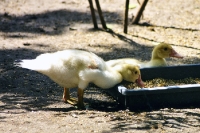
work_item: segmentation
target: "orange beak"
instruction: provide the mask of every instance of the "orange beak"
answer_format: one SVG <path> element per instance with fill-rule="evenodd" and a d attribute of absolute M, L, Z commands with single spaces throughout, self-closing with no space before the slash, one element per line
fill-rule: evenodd
<path fill-rule="evenodd" d="M 170 56 L 169 54 L 170 57 L 183 58 L 183 56 L 178 53 L 173 49 L 172 50 Z"/>
<path fill-rule="evenodd" d="M 141 78 L 141 75 L 139 75 L 138 80 L 137 78 L 136 82 L 139 87 L 143 88 L 145 85 Z"/>

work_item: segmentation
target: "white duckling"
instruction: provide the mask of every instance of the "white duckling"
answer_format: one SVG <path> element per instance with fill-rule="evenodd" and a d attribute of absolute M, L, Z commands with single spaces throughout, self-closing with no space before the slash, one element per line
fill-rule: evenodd
<path fill-rule="evenodd" d="M 106 65 L 105 61 L 93 53 L 85 51 L 79 50 L 63 50 L 65 51 L 60 51 L 53 53 L 48 53 L 39 55 L 36 59 L 26 60 L 21 60 L 21 62 L 17 63 L 17 66 L 28 69 L 36 71 L 45 75 L 64 88 L 63 98 L 65 102 L 67 102 L 71 104 L 75 104 L 76 99 L 70 98 L 69 89 L 72 88 L 78 88 L 78 99 L 77 103 L 79 108 L 84 108 L 83 97 L 84 90 L 88 85 L 89 83 L 93 83 L 97 86 L 104 89 L 110 88 L 121 82 L 123 80 L 133 82 L 137 81 L 139 86 L 144 86 L 144 85 L 141 79 L 139 67 L 135 65 L 126 64 L 118 65 L 111 67 Z"/>
<path fill-rule="evenodd" d="M 161 43 L 154 47 L 154 48 L 152 52 L 152 56 L 150 61 L 148 62 L 142 62 L 136 59 L 132 58 L 126 58 L 111 60 L 107 61 L 106 64 L 112 67 L 116 65 L 123 64 L 123 63 L 127 63 L 135 65 L 139 65 L 141 69 L 142 68 L 155 67 L 163 66 L 167 66 L 167 63 L 165 59 L 166 58 L 170 57 L 183 58 L 183 56 L 182 56 L 175 51 L 170 44 L 162 43 Z"/>

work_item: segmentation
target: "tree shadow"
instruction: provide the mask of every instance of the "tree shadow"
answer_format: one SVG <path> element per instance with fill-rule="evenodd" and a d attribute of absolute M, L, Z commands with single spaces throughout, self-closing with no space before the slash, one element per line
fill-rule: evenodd
<path fill-rule="evenodd" d="M 178 30 L 192 31 L 199 31 L 199 29 L 187 28 L 180 28 L 172 26 L 164 26 L 156 25 L 145 22 L 143 23 L 138 23 L 139 26 L 143 26 L 152 27 L 160 27 L 165 29 L 168 28 Z"/>
<path fill-rule="evenodd" d="M 200 124 L 196 124 L 200 122 L 200 116 L 198 112 L 198 111 L 194 113 L 193 111 L 190 115 L 190 113 L 188 110 L 184 109 L 180 111 L 181 110 L 177 110 L 169 108 L 164 108 L 166 109 L 153 110 L 155 111 L 147 112 L 134 113 L 128 112 L 124 112 L 126 113 L 122 116 L 115 117 L 110 121 L 114 121 L 116 122 L 113 126 L 110 131 L 118 131 L 120 128 L 120 131 L 127 131 L 125 130 L 137 131 L 141 130 L 142 131 L 147 131 L 153 129 L 157 130 L 158 129 L 166 130 L 169 131 L 166 129 L 172 129 L 179 130 L 185 128 L 190 128 L 199 127 L 200 125 Z"/>
<path fill-rule="evenodd" d="M 7 33 L 13 33 L 20 32 L 20 34 L 18 33 L 13 35 L 7 35 L 7 37 L 15 38 L 22 37 L 29 37 L 26 33 L 42 34 L 49 35 L 57 35 L 61 34 L 70 30 L 77 30 L 72 27 L 76 23 L 81 23 L 90 24 L 92 25 L 90 12 L 85 12 L 73 11 L 65 9 L 63 9 L 61 10 L 50 11 L 38 14 L 29 14 L 22 16 L 17 16 L 9 15 L 8 13 L 0 14 L 0 31 Z M 105 12 L 106 16 L 109 16 L 110 21 L 115 22 L 113 19 L 116 18 L 121 18 L 118 13 L 112 12 Z"/>

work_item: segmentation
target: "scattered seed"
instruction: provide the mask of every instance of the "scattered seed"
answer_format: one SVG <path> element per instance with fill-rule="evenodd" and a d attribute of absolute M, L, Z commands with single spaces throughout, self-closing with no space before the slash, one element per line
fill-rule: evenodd
<path fill-rule="evenodd" d="M 177 80 L 168 79 L 158 78 L 150 80 L 147 80 L 145 83 L 145 88 L 163 87 L 170 86 L 178 85 L 191 84 L 200 84 L 200 79 L 198 78 L 190 78 L 192 77 L 188 78 Z M 138 84 L 132 83 L 125 83 L 124 86 L 129 89 L 142 89 L 136 85 Z"/>

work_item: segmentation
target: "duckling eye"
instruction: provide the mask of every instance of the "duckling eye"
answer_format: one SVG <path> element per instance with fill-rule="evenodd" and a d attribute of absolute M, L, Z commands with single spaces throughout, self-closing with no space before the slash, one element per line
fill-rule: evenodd
<path fill-rule="evenodd" d="M 139 72 L 135 71 L 135 75 L 136 74 Z"/>
<path fill-rule="evenodd" d="M 167 51 L 169 49 L 165 47 L 164 50 L 165 51 Z"/>

